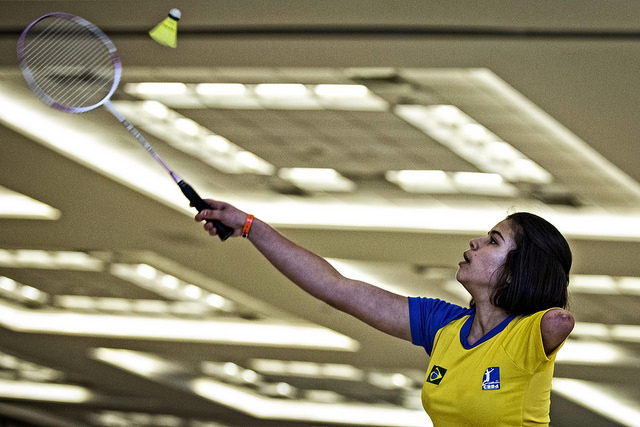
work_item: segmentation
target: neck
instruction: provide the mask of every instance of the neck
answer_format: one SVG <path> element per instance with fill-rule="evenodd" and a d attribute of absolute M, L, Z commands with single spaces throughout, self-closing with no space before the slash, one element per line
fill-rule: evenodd
<path fill-rule="evenodd" d="M 467 340 L 471 344 L 476 342 L 506 319 L 509 315 L 508 312 L 489 303 L 481 304 L 483 303 L 476 303 L 476 311 Z"/>

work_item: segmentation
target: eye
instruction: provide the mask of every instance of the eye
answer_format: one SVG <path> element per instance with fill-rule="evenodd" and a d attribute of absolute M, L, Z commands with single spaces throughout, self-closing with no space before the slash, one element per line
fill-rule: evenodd
<path fill-rule="evenodd" d="M 490 244 L 496 244 L 498 243 L 494 238 L 490 236 Z"/>

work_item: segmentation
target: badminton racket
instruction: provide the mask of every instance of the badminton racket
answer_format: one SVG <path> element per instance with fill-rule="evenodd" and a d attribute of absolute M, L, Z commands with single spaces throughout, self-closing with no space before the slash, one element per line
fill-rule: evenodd
<path fill-rule="evenodd" d="M 170 169 L 139 131 L 116 110 L 110 100 L 120 81 L 122 66 L 114 44 L 99 28 L 85 19 L 66 13 L 50 13 L 39 18 L 30 24 L 22 33 L 18 41 L 18 59 L 23 76 L 34 93 L 48 106 L 67 113 L 82 113 L 104 106 L 136 139 L 170 175 L 193 206 L 199 211 L 210 207 L 191 186 Z M 232 235 L 234 230 L 218 221 L 214 220 L 218 235 L 223 241 Z"/>

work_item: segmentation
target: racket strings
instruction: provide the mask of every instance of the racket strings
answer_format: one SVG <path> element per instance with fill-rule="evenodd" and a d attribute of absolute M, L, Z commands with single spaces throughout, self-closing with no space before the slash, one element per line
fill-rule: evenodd
<path fill-rule="evenodd" d="M 101 85 L 95 86 L 101 76 L 95 72 L 101 69 L 100 58 L 104 57 L 101 51 L 105 47 L 99 42 L 95 45 L 95 37 L 82 27 L 67 25 L 63 27 L 53 29 L 48 39 L 57 42 L 52 45 L 46 41 L 35 54 L 46 52 L 38 64 L 48 77 L 48 85 L 42 88 L 53 98 L 60 101 L 64 104 L 72 106 L 83 104 L 93 97 L 96 93 L 102 90 Z"/>
<path fill-rule="evenodd" d="M 49 36 L 45 39 L 41 38 L 40 42 L 33 40 L 36 47 L 33 53 L 39 65 L 46 75 L 54 78 L 50 79 L 54 88 L 57 84 L 61 89 L 70 89 L 62 84 L 68 79 L 73 82 L 74 72 L 76 76 L 88 75 L 88 70 L 99 70 L 96 60 L 103 58 L 102 51 L 104 47 L 99 41 L 95 45 L 96 39 L 84 27 L 67 25 L 63 26 L 54 25 L 52 30 L 42 33 Z M 76 87 L 80 92 L 84 89 L 84 83 L 93 83 L 85 78 L 76 80 L 82 84 Z M 51 91 L 51 95 L 58 96 L 56 92 Z"/>
<path fill-rule="evenodd" d="M 24 49 L 24 57 L 30 76 L 35 84 L 39 96 L 49 104 L 59 104 L 71 110 L 96 105 L 108 96 L 114 85 L 117 71 L 111 52 L 107 43 L 108 39 L 104 40 L 90 28 L 75 21 L 58 17 L 54 17 L 42 21 L 35 27 L 31 28 Z"/>

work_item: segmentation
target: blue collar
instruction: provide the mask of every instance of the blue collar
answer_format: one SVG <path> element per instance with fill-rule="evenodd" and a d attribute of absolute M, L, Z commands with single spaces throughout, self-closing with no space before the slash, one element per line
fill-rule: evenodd
<path fill-rule="evenodd" d="M 498 325 L 476 342 L 472 345 L 468 344 L 467 338 L 470 332 L 471 326 L 474 320 L 475 315 L 476 311 L 475 307 L 473 307 L 468 319 L 463 325 L 460 331 L 460 341 L 464 349 L 471 349 L 477 346 L 490 339 L 505 329 L 508 324 L 516 317 L 514 316 L 509 316 Z"/>

